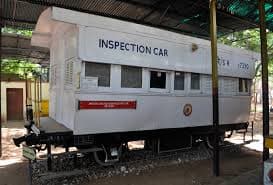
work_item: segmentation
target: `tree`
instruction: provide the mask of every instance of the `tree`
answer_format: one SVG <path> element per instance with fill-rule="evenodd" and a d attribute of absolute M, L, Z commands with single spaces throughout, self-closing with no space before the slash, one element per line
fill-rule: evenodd
<path fill-rule="evenodd" d="M 32 75 L 34 73 L 39 73 L 41 69 L 39 64 L 35 64 L 30 61 L 26 60 L 8 59 L 1 59 L 1 73 L 17 74 L 18 75 L 22 77 L 26 75 L 24 74 L 30 74 Z"/>
<path fill-rule="evenodd" d="M 31 37 L 32 35 L 32 30 L 18 29 L 16 29 L 8 27 L 3 27 L 5 28 L 2 28 L 1 32 L 4 33 L 11 33 L 21 35 L 28 37 Z"/>
<path fill-rule="evenodd" d="M 260 34 L 259 29 L 251 29 L 253 30 L 248 30 L 237 32 L 221 37 L 218 41 L 224 44 L 229 45 L 234 47 L 238 47 L 244 49 L 249 50 L 260 53 Z M 269 64 L 269 75 L 273 75 L 273 36 L 272 32 L 268 32 L 267 35 L 268 50 Z M 256 75 L 259 76 L 260 76 L 260 74 L 259 70 L 256 70 Z M 257 63 L 256 68 L 259 69 L 260 69 L 259 65 Z"/>
<path fill-rule="evenodd" d="M 38 64 L 34 64 L 31 60 L 22 59 L 18 59 L 6 58 L 5 59 L 1 59 L 1 73 L 5 73 L 16 74 L 20 76 L 21 77 L 25 77 L 25 74 L 27 74 L 31 76 L 34 74 L 42 75 L 43 78 L 48 79 L 48 68 L 40 68 L 42 67 Z M 27 37 L 31 37 L 32 35 L 32 30 L 21 29 L 15 28 L 5 27 L 1 29 L 1 32 L 6 33 L 10 33 L 20 35 Z"/>
<path fill-rule="evenodd" d="M 238 32 L 219 38 L 219 42 L 223 43 L 224 44 L 249 50 L 257 52 L 260 52 L 260 34 L 259 29 L 253 29 L 251 30 L 247 30 L 239 32 Z M 272 85 L 273 81 L 272 77 L 273 73 L 273 36 L 272 32 L 268 32 L 267 35 L 268 53 L 269 67 L 268 65 L 269 77 L 269 84 Z M 256 63 L 255 76 L 253 80 L 253 88 L 254 102 L 255 106 L 254 107 L 254 121 L 256 117 L 256 107 L 257 99 L 256 84 L 257 80 L 261 77 L 261 63 Z"/>

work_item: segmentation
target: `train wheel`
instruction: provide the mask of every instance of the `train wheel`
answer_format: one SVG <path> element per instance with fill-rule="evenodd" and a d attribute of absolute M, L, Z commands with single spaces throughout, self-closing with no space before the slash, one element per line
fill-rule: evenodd
<path fill-rule="evenodd" d="M 205 143 L 208 148 L 212 150 L 214 149 L 213 142 L 214 144 L 214 135 L 209 135 L 205 137 Z M 224 137 L 225 139 L 224 134 L 221 134 L 219 138 L 219 146 L 223 146 L 224 144 Z"/>
<path fill-rule="evenodd" d="M 103 145 L 101 146 L 102 150 L 101 151 L 97 151 L 93 152 L 93 155 L 95 160 L 99 165 L 104 166 L 109 166 L 113 165 L 117 162 L 118 162 L 121 155 L 122 145 L 121 145 L 118 147 L 106 147 Z"/>

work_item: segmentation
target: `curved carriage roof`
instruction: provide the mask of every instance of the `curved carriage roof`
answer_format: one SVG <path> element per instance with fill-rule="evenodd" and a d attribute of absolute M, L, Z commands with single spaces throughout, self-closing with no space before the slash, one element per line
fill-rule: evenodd
<path fill-rule="evenodd" d="M 209 35 L 209 0 L 171 0 L 167 1 L 161 0 L 83 0 L 79 1 L 71 0 L 22 0 L 18 1 L 10 0 L 1 0 L 1 6 L 3 11 L 1 16 L 4 26 L 19 27 L 29 29 L 34 29 L 36 23 L 41 12 L 50 6 L 54 6 L 83 12 L 110 17 L 156 27 L 176 32 L 185 33 L 189 34 L 193 36 L 207 38 Z M 258 27 L 259 14 L 258 7 L 258 0 L 218 0 L 217 18 L 218 20 L 218 34 L 219 36 L 236 31 Z M 273 30 L 273 3 L 267 0 L 266 7 L 266 15 L 267 25 L 270 30 Z"/>
<path fill-rule="evenodd" d="M 89 14 L 55 7 L 51 7 L 44 11 L 39 18 L 38 22 L 32 35 L 31 44 L 35 46 L 51 48 L 54 52 L 59 48 L 63 48 L 63 45 L 58 44 L 59 41 L 65 41 L 65 50 L 70 54 L 66 55 L 69 58 L 76 55 L 79 60 L 121 65 L 125 65 L 166 70 L 191 72 L 207 74 L 211 74 L 211 67 L 210 43 L 208 40 L 197 38 L 137 24 Z M 219 75 L 246 78 L 252 78 L 254 75 L 254 62 L 261 58 L 256 53 L 227 46 L 220 44 L 218 48 Z M 195 44 L 196 49 L 192 49 Z M 79 51 L 73 54 L 75 50 Z"/>

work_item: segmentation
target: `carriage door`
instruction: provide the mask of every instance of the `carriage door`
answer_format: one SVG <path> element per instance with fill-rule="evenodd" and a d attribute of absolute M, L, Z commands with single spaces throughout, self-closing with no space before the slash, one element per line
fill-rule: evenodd
<path fill-rule="evenodd" d="M 21 88 L 7 88 L 6 92 L 7 96 L 7 120 L 23 120 L 23 89 Z"/>

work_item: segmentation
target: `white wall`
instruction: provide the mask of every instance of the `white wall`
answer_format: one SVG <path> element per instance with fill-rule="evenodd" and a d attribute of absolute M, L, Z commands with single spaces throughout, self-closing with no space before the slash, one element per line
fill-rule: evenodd
<path fill-rule="evenodd" d="M 211 74 L 211 59 L 209 42 L 205 40 L 199 40 L 199 43 L 192 42 L 192 38 L 181 35 L 175 40 L 166 40 L 170 38 L 158 35 L 157 29 L 153 30 L 153 34 L 147 33 L 139 35 L 136 31 L 129 30 L 127 34 L 124 30 L 128 28 L 119 29 L 122 31 L 110 30 L 106 28 L 97 28 L 95 24 L 94 27 L 79 26 L 79 44 L 78 48 L 79 52 L 79 58 L 85 61 L 104 63 L 127 65 L 161 69 L 168 70 L 174 70 L 207 74 Z M 259 59 L 254 57 L 254 53 L 249 52 L 219 45 L 218 49 L 219 63 L 218 67 L 219 75 L 226 76 L 246 78 L 250 79 L 254 77 L 255 67 L 255 61 Z M 192 45 L 196 45 L 198 49 L 192 52 Z M 139 48 L 149 48 L 148 50 L 144 49 L 140 52 Z M 159 55 L 159 50 L 161 50 L 163 54 Z M 169 32 L 169 36 L 174 33 Z M 132 47 L 133 44 L 136 47 Z"/>
<path fill-rule="evenodd" d="M 74 68 L 74 63 L 78 62 L 78 63 L 82 62 L 77 60 L 77 49 L 76 51 L 77 43 L 77 30 L 75 25 L 58 22 L 52 30 L 52 38 L 50 48 L 50 66 L 51 70 L 50 77 L 50 91 L 49 112 L 49 116 L 59 122 L 71 129 L 73 129 L 75 108 L 75 99 L 73 91 L 74 90 L 73 81 L 71 86 L 65 84 L 66 71 L 66 66 L 67 62 L 72 62 L 72 68 Z M 75 76 L 76 75 L 72 69 L 72 82 Z"/>

